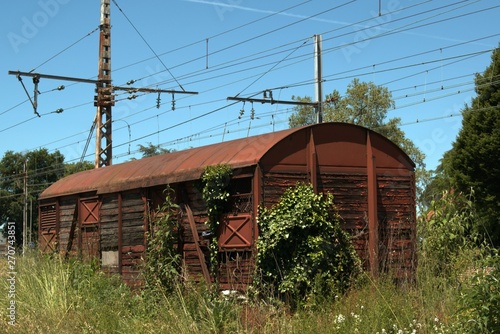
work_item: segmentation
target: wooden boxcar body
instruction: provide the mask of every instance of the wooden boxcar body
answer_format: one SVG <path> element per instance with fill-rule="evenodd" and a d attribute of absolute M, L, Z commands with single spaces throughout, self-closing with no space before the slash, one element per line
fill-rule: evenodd
<path fill-rule="evenodd" d="M 285 190 L 299 181 L 311 183 L 316 191 L 332 193 L 344 227 L 352 236 L 352 241 L 366 269 L 375 274 L 387 270 L 397 278 L 413 278 L 416 267 L 416 228 L 414 164 L 408 156 L 389 140 L 367 128 L 341 123 L 323 123 L 215 144 L 161 155 L 74 174 L 60 180 L 49 187 L 41 195 L 39 201 L 39 248 L 45 252 L 58 252 L 62 254 L 100 261 L 104 270 L 120 274 L 129 285 L 141 285 L 141 264 L 146 255 L 146 237 L 152 213 L 164 200 L 163 191 L 168 184 L 175 192 L 175 202 L 180 205 L 178 250 L 182 256 L 184 275 L 196 280 L 214 280 L 208 267 L 208 244 L 211 238 L 207 229 L 207 209 L 198 187 L 205 166 L 221 164 L 229 165 L 233 170 L 229 187 L 231 194 L 230 206 L 217 233 L 220 264 L 216 271 L 221 288 L 244 290 L 251 281 L 256 253 L 256 242 L 259 232 L 257 216 L 259 204 L 269 207 L 276 203 Z"/>

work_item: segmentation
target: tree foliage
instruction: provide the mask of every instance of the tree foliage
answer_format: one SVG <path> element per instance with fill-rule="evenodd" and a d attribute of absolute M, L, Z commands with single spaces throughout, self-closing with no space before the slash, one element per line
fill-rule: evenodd
<path fill-rule="evenodd" d="M 16 242 L 22 245 L 23 225 L 24 195 L 25 183 L 26 181 L 28 207 L 30 211 L 27 218 L 32 221 L 32 233 L 36 236 L 37 226 L 37 199 L 40 193 L 48 186 L 62 177 L 65 173 L 64 156 L 58 151 L 50 154 L 46 148 L 24 153 L 16 153 L 12 151 L 7 151 L 4 155 L 0 162 L 0 224 L 10 221 L 16 222 Z"/>
<path fill-rule="evenodd" d="M 147 146 L 142 145 L 140 144 L 138 145 L 139 149 L 139 152 L 141 152 L 143 158 L 159 155 L 172 152 L 171 150 L 162 148 L 161 149 L 160 145 L 155 145 L 150 142 L 149 142 Z"/>
<path fill-rule="evenodd" d="M 460 296 L 459 303 L 460 307 L 458 311 L 459 318 L 464 325 L 464 332 L 473 334 L 494 333 L 500 333 L 500 257 L 497 253 L 486 258 L 484 266 L 477 271 L 471 278 L 471 283 L 465 286 Z"/>
<path fill-rule="evenodd" d="M 260 207 L 259 212 L 259 231 L 257 265 L 262 275 L 262 283 L 272 286 L 280 293 L 294 300 L 312 294 L 319 294 L 340 293 L 348 287 L 352 279 L 360 270 L 360 262 L 350 242 L 349 236 L 341 229 L 338 215 L 334 211 L 332 195 L 315 194 L 311 185 L 299 183 L 294 187 L 288 189 L 283 195 L 279 203 L 270 209 Z"/>
<path fill-rule="evenodd" d="M 418 224 L 418 233 L 420 241 L 420 246 L 419 253 L 422 259 L 425 263 L 423 265 L 437 275 L 448 275 L 452 272 L 455 261 L 458 256 L 476 247 L 478 240 L 478 234 L 474 232 L 473 224 L 475 218 L 473 204 L 473 194 L 465 194 L 445 191 L 438 200 L 433 200 L 430 204 L 428 213 L 419 217 Z"/>
<path fill-rule="evenodd" d="M 495 245 L 500 247 L 500 219 L 498 214 L 500 210 L 500 92 L 500 49 L 496 49 L 492 55 L 492 61 L 483 74 L 477 74 L 475 80 L 475 88 L 477 96 L 473 98 L 470 104 L 466 104 L 462 111 L 463 118 L 462 126 L 452 147 L 443 157 L 436 176 L 427 191 L 428 195 L 447 189 L 453 189 L 457 191 L 467 193 L 472 188 L 476 194 L 474 204 L 477 215 L 476 220 L 476 230 L 481 233 Z"/>
<path fill-rule="evenodd" d="M 65 172 L 64 176 L 67 176 L 82 171 L 94 169 L 95 167 L 94 163 L 88 161 L 84 161 L 82 162 L 70 163 L 66 163 L 65 166 Z"/>

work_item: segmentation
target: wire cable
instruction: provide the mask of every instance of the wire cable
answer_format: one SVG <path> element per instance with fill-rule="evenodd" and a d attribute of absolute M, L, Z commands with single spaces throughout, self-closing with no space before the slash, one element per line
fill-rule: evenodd
<path fill-rule="evenodd" d="M 421 119 L 416 119 L 415 121 L 402 123 L 400 126 L 404 126 L 429 122 L 447 118 L 461 116 L 463 113 L 453 113 L 445 115 L 431 118 Z M 39 176 L 44 175 L 63 170 L 65 168 L 53 168 L 53 166 L 48 166 L 41 168 L 38 172 L 28 174 L 31 176 Z M 24 178 L 24 173 L 23 175 L 9 176 L 3 177 L 4 181 L 9 182 L 15 182 L 16 180 L 20 180 Z M 474 112 L 480 112 L 485 110 L 496 109 L 500 109 L 500 106 L 492 106 L 490 107 L 485 107 L 477 109 L 469 109 L 469 111 Z M 167 143 L 175 144 L 175 140 L 182 140 L 187 137 L 183 137 L 178 139 L 173 140 Z M 66 162 L 66 163 L 70 163 L 79 159 L 73 159 Z M 138 150 L 131 152 L 131 154 L 137 154 Z M 127 156 L 130 154 L 123 154 L 119 157 Z M 202 133 L 201 131 L 200 133 L 191 136 L 193 137 Z M 6 195 L 9 196 L 16 196 L 16 194 Z M 173 126 L 171 127 L 179 126 L 180 123 Z M 119 145 L 122 146 L 128 143 L 126 143 Z M 241 129 L 240 131 L 245 131 L 245 129 Z M 232 105 L 237 103 L 237 102 L 230 104 Z M 220 137 L 223 134 L 219 134 Z M 159 146 L 164 146 L 163 144 Z"/>
<path fill-rule="evenodd" d="M 28 72 L 30 73 L 34 72 L 36 69 L 44 65 L 55 58 L 71 48 L 83 40 L 91 35 L 98 30 L 99 30 L 99 27 L 97 27 L 91 31 L 84 36 L 68 46 L 48 59 L 32 69 Z"/>
<path fill-rule="evenodd" d="M 289 84 L 288 86 L 290 86 Z"/>
<path fill-rule="evenodd" d="M 120 11 L 124 16 L 126 19 L 137 33 L 148 47 L 158 60 L 164 67 L 182 90 L 185 91 L 185 90 L 178 80 L 175 77 L 168 67 L 167 67 L 158 55 L 144 37 L 139 31 L 128 17 L 117 3 L 116 0 L 112 0 L 115 5 Z"/>
<path fill-rule="evenodd" d="M 162 56 L 187 48 L 193 46 L 199 43 L 206 42 L 207 39 L 210 40 L 224 35 L 231 32 L 238 30 L 242 28 L 267 19 L 284 12 L 288 10 L 296 8 L 312 1 L 313 0 L 308 0 L 298 4 L 268 15 L 250 22 L 241 25 L 219 33 L 201 40 L 196 41 L 166 52 L 158 54 Z M 126 65 L 115 70 L 118 71 L 153 59 L 156 57 L 151 57 Z M 199 60 L 201 57 L 194 60 Z"/>
<path fill-rule="evenodd" d="M 319 12 L 291 23 L 285 25 L 247 39 L 209 53 L 209 56 L 211 56 L 244 44 L 259 38 L 263 37 L 292 26 L 300 23 L 315 17 L 329 12 L 350 4 L 358 0 L 351 0 L 342 4 Z M 153 75 L 156 75 L 164 71 L 160 71 L 134 80 L 136 82 L 142 80 Z M 204 58 L 206 56 L 202 56 L 198 57 L 182 64 L 184 65 L 194 61 Z"/>
<path fill-rule="evenodd" d="M 253 81 L 237 94 L 235 95 L 238 96 L 254 84 L 261 79 L 284 61 L 290 56 L 305 45 L 309 39 L 303 42 L 303 43 L 293 50 L 281 60 L 276 63 L 268 70 L 263 73 L 257 78 Z"/>

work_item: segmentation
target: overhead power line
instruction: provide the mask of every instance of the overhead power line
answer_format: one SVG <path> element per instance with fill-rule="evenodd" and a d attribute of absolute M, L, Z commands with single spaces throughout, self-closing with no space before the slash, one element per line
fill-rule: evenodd
<path fill-rule="evenodd" d="M 337 77 L 331 79 L 327 79 L 337 74 L 324 75 L 324 82 L 349 78 L 365 76 L 366 75 L 372 75 L 375 73 L 379 73 L 399 70 L 434 63 L 443 62 L 449 60 L 458 59 L 454 62 L 465 60 L 469 57 L 472 57 L 489 52 L 494 49 L 485 50 L 464 54 L 431 60 L 426 62 L 416 63 L 385 69 L 374 71 L 369 71 L 362 73 L 357 73 L 349 76 Z M 383 85 L 423 73 L 427 71 L 431 71 L 452 64 L 451 62 L 447 64 L 441 64 L 433 68 L 422 71 L 393 80 L 384 84 Z M 275 89 L 305 85 L 314 84 L 313 79 L 303 82 L 286 84 L 286 86 L 272 88 Z M 31 118 L 15 124 L 4 129 L 0 130 L 2 132 L 24 124 L 32 119 Z M 64 108 L 64 110 L 70 110 L 85 105 L 91 104 L 93 102 L 88 102 L 78 105 Z M 383 63 L 385 64 L 390 62 L 413 57 L 411 56 L 402 57 L 389 61 Z M 16 71 L 10 71 L 14 74 L 22 73 L 21 74 L 35 75 L 36 74 Z M 68 77 L 52 76 L 46 76 L 49 78 L 73 79 Z M 83 82 L 95 82 L 95 80 L 89 79 L 82 79 Z M 122 89 L 133 90 L 133 88 L 125 87 L 119 87 Z M 263 75 L 258 73 L 251 76 L 252 77 Z M 343 72 L 339 72 L 340 74 L 350 72 L 350 71 L 345 71 Z M 148 91 L 156 91 L 154 88 Z M 234 83 L 234 82 L 226 84 L 229 85 Z M 144 91 L 148 89 L 140 89 Z M 215 90 L 215 87 L 210 88 Z M 125 97 L 121 100 L 127 99 Z M 169 90 L 163 90 L 169 92 Z M 351 71 L 357 70 L 355 69 Z"/>
<path fill-rule="evenodd" d="M 436 21 L 415 27 L 411 27 L 401 30 L 401 27 L 396 28 L 375 36 L 368 37 L 364 39 L 334 47 L 325 49 L 323 51 L 324 54 L 340 49 L 347 46 L 368 41 L 377 38 L 390 35 L 400 31 L 407 31 L 413 29 L 419 28 L 427 25 L 434 24 L 442 22 L 453 19 L 459 18 L 464 16 L 478 13 L 484 11 L 493 9 L 499 6 L 495 6 L 470 13 L 464 14 L 441 20 Z M 338 38 L 346 35 L 358 33 L 360 31 L 353 31 L 339 36 L 335 36 L 328 39 Z M 372 29 L 379 25 L 366 27 L 363 29 Z M 140 78 L 142 79 L 162 72 L 157 72 L 156 73 Z M 421 13 L 410 15 L 404 18 L 410 18 Z M 164 84 L 169 83 L 169 81 L 163 81 L 158 84 Z M 203 75 L 205 72 L 198 71 L 199 75 Z M 427 10 L 422 13 L 424 13 L 432 12 L 432 10 Z M 182 66 L 188 63 L 192 61 L 185 61 Z M 443 15 L 443 13 L 438 14 L 432 16 L 434 17 L 439 15 Z M 462 3 L 471 0 L 465 0 L 458 3 Z M 447 8 L 448 6 L 437 7 L 440 8 Z M 202 58 L 203 57 L 198 57 L 194 60 Z M 452 10 L 447 10 L 446 13 L 451 11 Z M 414 24 L 415 23 L 408 24 L 407 26 Z M 387 22 L 383 24 L 391 23 L 392 22 Z M 275 47 L 270 50 L 276 49 Z M 173 67 L 180 66 L 177 65 Z M 457 8 L 453 9 L 456 10 Z"/>
<path fill-rule="evenodd" d="M 151 46 L 128 17 L 117 3 L 116 0 L 112 0 L 115 5 L 124 16 L 126 19 L 141 38 L 158 60 L 163 66 L 165 69 L 171 76 L 182 90 L 185 91 L 183 87 L 175 77 L 170 70 L 164 63 Z"/>
<path fill-rule="evenodd" d="M 354 1 L 335 7 L 334 7 L 316 14 L 312 15 L 300 20 L 279 28 L 268 31 L 264 33 L 250 38 L 244 41 L 239 42 L 212 52 L 210 55 L 213 55 L 230 49 L 258 38 L 269 35 L 280 30 L 296 24 L 301 22 L 305 20 L 309 20 L 319 15 L 332 10 L 348 4 L 352 2 Z M 180 66 L 185 65 L 204 58 L 206 56 L 202 55 L 174 66 L 171 68 L 175 68 Z M 131 81 L 136 82 L 160 73 L 164 71 L 159 71 L 137 79 Z M 357 33 L 360 31 L 354 31 L 341 35 L 337 35 L 330 38 L 324 40 L 331 40 L 329 39 L 337 38 L 348 35 Z M 372 29 L 375 27 L 386 24 L 390 23 L 392 22 L 384 22 L 386 23 L 381 23 L 374 26 L 364 27 L 360 30 L 365 30 Z M 357 41 L 350 44 L 355 44 L 359 42 L 370 40 L 378 37 L 376 36 L 374 37 L 369 37 L 361 41 Z M 349 44 L 338 47 L 332 48 L 329 50 L 336 50 L 349 45 Z M 405 17 L 406 18 L 410 18 L 422 14 L 418 13 Z M 424 13 L 432 12 L 432 10 L 427 10 L 422 13 Z M 415 6 L 413 5 L 404 8 L 407 9 Z M 329 49 L 325 49 L 323 53 L 327 53 Z M 446 8 L 450 6 L 446 6 L 439 7 L 437 8 Z M 459 3 L 469 1 L 471 0 L 464 0 Z M 273 47 L 271 50 L 276 49 L 280 47 Z M 353 26 L 356 24 L 351 24 L 347 26 Z M 394 21 L 401 20 L 398 19 Z"/>
<path fill-rule="evenodd" d="M 461 116 L 461 113 L 452 113 L 441 116 L 422 119 L 417 119 L 414 121 L 402 123 L 401 126 L 405 126 L 419 124 L 448 118 Z M 55 168 L 52 166 L 48 166 L 29 174 L 32 177 L 44 175 L 63 170 L 65 168 Z M 164 144 L 175 144 L 177 140 L 186 140 L 186 138 L 191 137 L 195 140 L 195 137 L 206 133 L 211 130 L 211 128 L 192 135 L 187 137 L 178 138 Z M 6 176 L 2 179 L 7 182 L 13 182 L 24 179 L 24 174 L 20 175 L 12 176 Z M 476 109 L 468 109 L 468 111 L 473 112 L 478 112 L 491 109 L 499 109 L 500 106 L 493 106 L 489 107 L 485 107 Z M 224 123 L 220 125 L 212 128 L 213 129 L 220 129 L 224 127 Z M 66 163 L 76 162 L 79 158 L 67 161 Z M 130 142 L 126 142 L 119 145 L 116 147 L 124 146 Z M 184 122 L 171 126 L 169 129 L 180 125 Z M 221 136 L 224 134 L 220 133 L 210 137 Z M 137 150 L 130 153 L 133 154 L 138 153 Z M 156 131 L 155 133 L 148 135 L 149 136 L 156 135 Z M 122 154 L 122 156 L 127 156 L 130 154 Z M 17 194 L 12 194 L 13 197 Z M 133 142 L 138 139 L 130 141 Z M 237 130 L 233 131 L 237 133 Z M 144 136 L 142 139 L 148 136 Z M 230 104 L 232 105 L 236 103 Z M 162 147 L 165 145 L 161 145 Z"/>
<path fill-rule="evenodd" d="M 372 73 L 374 72 L 369 72 Z M 91 103 L 90 101 L 89 103 Z"/>
<path fill-rule="evenodd" d="M 365 29 L 371 28 L 373 27 L 368 27 Z M 411 7 L 413 6 L 408 6 Z M 407 8 L 409 7 L 404 7 Z M 327 51 L 326 49 L 325 52 Z M 423 3 L 425 3 L 424 1 Z M 401 10 L 403 10 L 402 8 Z M 441 8 L 441 7 L 440 6 L 440 8 Z M 66 109 L 67 109 L 67 108 L 66 107 Z"/>
<path fill-rule="evenodd" d="M 356 2 L 356 0 L 352 0 L 341 4 L 321 11 L 293 22 L 265 32 L 241 41 L 222 48 L 212 52 L 207 55 L 212 56 L 219 53 L 232 49 L 236 47 L 265 36 L 269 36 L 271 34 L 282 30 L 303 22 L 332 11 L 340 8 L 350 4 Z M 153 74 L 146 75 L 133 81 L 136 82 L 160 73 L 164 71 L 160 71 Z M 183 65 L 202 59 L 206 56 L 204 55 L 183 63 Z"/>
<path fill-rule="evenodd" d="M 99 30 L 99 27 L 97 27 L 91 31 L 81 38 L 76 41 L 57 53 L 46 60 L 40 64 L 29 71 L 29 72 L 33 72 L 38 68 L 44 65 L 55 58 L 71 48 L 80 42 L 94 33 Z"/>
<path fill-rule="evenodd" d="M 157 117 L 157 115 L 155 115 L 150 117 L 134 123 L 132 123 L 132 125 Z M 81 134 L 85 132 L 81 132 L 72 136 L 69 136 L 62 139 L 61 140 L 68 139 Z M 372 72 L 367 72 L 365 73 L 358 74 L 355 76 L 360 76 L 365 75 L 372 74 Z M 302 84 L 304 83 L 300 83 L 296 84 L 290 84 L 287 86 L 297 86 Z M 274 90 L 281 89 L 287 87 L 274 87 L 276 88 L 271 88 Z M 418 87 L 414 85 L 409 87 L 403 88 L 401 89 L 405 89 Z M 45 145 L 49 145 L 54 143 L 60 141 L 60 140 L 59 140 L 52 142 Z M 311 81 L 305 83 L 309 84 L 311 84 L 315 83 L 311 79 Z M 212 103 L 217 101 L 221 101 L 223 99 L 218 99 L 220 100 L 215 100 L 208 103 Z M 144 109 L 144 111 L 152 109 L 154 107 L 152 107 Z M 418 65 L 419 64 L 411 64 L 413 65 L 408 65 L 411 67 Z M 76 143 L 73 143 L 66 145 L 60 148 L 71 145 Z M 22 122 L 15 125 L 14 126 L 20 125 L 24 123 Z M 201 104 L 196 104 L 198 105 L 202 105 L 205 103 L 199 103 Z M 139 113 L 140 111 L 133 114 L 135 115 Z M 442 65 L 440 66 L 446 66 L 446 64 Z M 12 125 L 9 129 L 13 127 Z M 417 73 L 421 73 L 423 72 L 419 72 Z M 66 108 L 68 109 L 72 108 L 70 107 L 71 108 Z M 131 114 L 129 117 L 132 116 Z"/>
<path fill-rule="evenodd" d="M 205 38 L 182 46 L 159 54 L 159 56 L 163 56 L 174 52 L 182 50 L 200 43 L 204 43 L 208 40 L 211 40 L 248 26 L 259 22 L 280 14 L 291 9 L 293 9 L 303 5 L 312 1 L 313 0 L 308 0 L 303 2 L 284 9 L 273 13 L 263 17 L 243 24 L 216 34 Z M 151 57 L 126 65 L 116 69 L 115 71 L 119 71 L 129 67 L 134 66 L 147 61 L 154 59 L 156 57 Z M 202 59 L 205 55 L 195 60 Z"/>

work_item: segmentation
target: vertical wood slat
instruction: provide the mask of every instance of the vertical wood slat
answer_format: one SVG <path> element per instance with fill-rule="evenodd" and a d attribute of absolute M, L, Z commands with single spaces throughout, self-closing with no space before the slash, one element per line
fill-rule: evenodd
<path fill-rule="evenodd" d="M 367 133 L 367 141 L 366 145 L 367 149 L 367 175 L 368 197 L 368 204 L 369 248 L 370 271 L 373 276 L 378 276 L 379 268 L 379 253 L 378 246 L 379 242 L 377 208 L 377 177 L 376 172 L 375 157 L 373 153 L 369 131 Z"/>
<path fill-rule="evenodd" d="M 203 275 L 208 285 L 212 282 L 211 281 L 207 266 L 205 261 L 205 257 L 200 247 L 200 242 L 198 234 L 196 227 L 196 225 L 192 211 L 189 205 L 185 204 L 184 207 L 186 211 L 192 234 L 193 234 L 194 243 L 195 245 Z"/>
<path fill-rule="evenodd" d="M 77 201 L 74 206 L 73 218 L 71 224 L 69 233 L 68 238 L 65 257 L 68 258 L 70 255 L 73 244 L 74 236 L 76 228 L 78 224 L 78 220 L 79 214 L 78 215 L 79 209 L 79 199 L 77 199 Z M 82 233 L 78 233 L 79 236 Z"/>
<path fill-rule="evenodd" d="M 118 223 L 117 221 L 118 227 L 118 270 L 120 275 L 124 274 L 123 273 L 122 267 L 123 257 L 123 241 L 122 230 L 123 222 L 122 201 L 122 194 L 118 192 Z"/>
<path fill-rule="evenodd" d="M 318 187 L 317 164 L 317 155 L 313 132 L 311 128 L 310 133 L 308 145 L 308 149 L 306 151 L 308 155 L 307 160 L 308 166 L 307 166 L 309 174 L 310 180 L 310 182 L 313 188 L 314 193 L 317 194 L 318 192 Z"/>
<path fill-rule="evenodd" d="M 252 189 L 253 203 L 253 215 L 254 233 L 254 237 L 256 241 L 259 236 L 259 231 L 256 217 L 257 217 L 259 205 L 263 202 L 262 189 L 262 180 L 263 176 L 262 173 L 262 169 L 258 163 L 254 172 Z"/>
<path fill-rule="evenodd" d="M 59 252 L 60 236 L 60 208 L 59 199 L 57 199 L 56 202 L 55 206 L 56 208 L 56 240 L 55 238 L 56 246 L 56 252 Z"/>
<path fill-rule="evenodd" d="M 79 207 L 79 252 L 82 259 L 89 260 L 96 258 L 100 259 L 100 229 L 101 231 L 100 222 L 100 211 L 101 201 L 98 197 L 92 196 L 93 197 L 80 198 L 78 205 Z"/>

